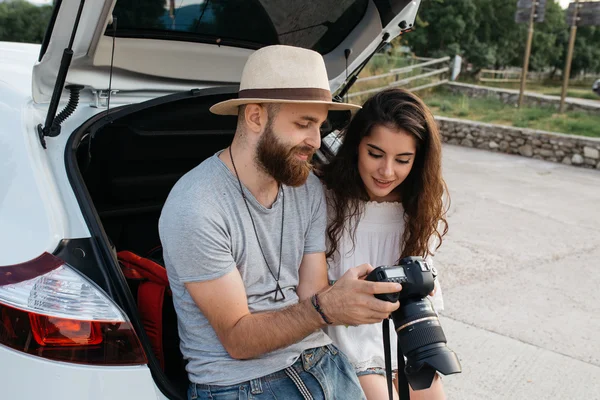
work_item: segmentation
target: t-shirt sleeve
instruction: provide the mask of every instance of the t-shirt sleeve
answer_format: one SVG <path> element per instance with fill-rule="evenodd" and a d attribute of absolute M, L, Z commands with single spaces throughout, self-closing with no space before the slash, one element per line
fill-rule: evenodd
<path fill-rule="evenodd" d="M 311 181 L 309 186 L 311 203 L 311 220 L 305 237 L 304 254 L 324 252 L 326 248 L 325 237 L 327 218 L 327 209 L 325 196 L 322 184 L 316 176 L 312 175 L 308 178 L 312 180 Z"/>
<path fill-rule="evenodd" d="M 227 224 L 219 208 L 208 205 L 198 205 L 191 214 L 173 210 L 165 215 L 160 225 L 161 231 L 161 240 L 166 257 L 167 268 L 175 271 L 178 281 L 183 283 L 187 282 L 213 280 L 220 277 L 231 271 L 236 266 L 231 247 L 231 238 Z M 188 213 L 191 208 L 185 208 Z"/>

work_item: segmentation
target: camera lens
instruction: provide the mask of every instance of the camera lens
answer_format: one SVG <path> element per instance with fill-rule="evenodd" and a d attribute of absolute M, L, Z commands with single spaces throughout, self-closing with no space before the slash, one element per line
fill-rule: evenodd
<path fill-rule="evenodd" d="M 406 358 L 406 365 L 405 372 L 409 383 L 414 390 L 426 389 L 430 386 L 437 370 L 445 375 L 461 372 L 461 366 L 455 353 L 446 346 L 447 341 L 436 312 L 434 311 L 431 301 L 426 298 L 409 298 L 401 301 L 401 307 L 391 315 L 397 332 L 399 349 Z"/>

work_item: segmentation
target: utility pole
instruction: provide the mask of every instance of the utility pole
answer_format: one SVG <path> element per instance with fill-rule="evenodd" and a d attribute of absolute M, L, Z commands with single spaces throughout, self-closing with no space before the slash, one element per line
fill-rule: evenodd
<path fill-rule="evenodd" d="M 518 101 L 518 107 L 521 108 L 523 101 L 525 85 L 528 71 L 529 60 L 530 56 L 532 41 L 534 29 L 534 22 L 536 10 L 538 4 L 538 0 L 533 0 L 532 3 L 530 15 L 529 20 L 528 35 L 525 52 L 520 84 L 520 89 Z"/>
<path fill-rule="evenodd" d="M 566 94 L 570 75 L 572 58 L 576 34 L 577 26 L 578 10 L 578 6 L 579 0 L 575 0 L 575 4 L 573 14 L 573 18 L 571 22 L 570 35 L 569 40 L 567 57 L 563 74 L 563 83 L 561 92 L 561 96 L 559 109 L 559 113 L 564 113 Z"/>

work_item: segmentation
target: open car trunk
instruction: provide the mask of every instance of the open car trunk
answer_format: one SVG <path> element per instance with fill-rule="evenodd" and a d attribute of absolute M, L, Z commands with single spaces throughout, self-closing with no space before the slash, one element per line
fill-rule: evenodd
<path fill-rule="evenodd" d="M 210 113 L 207 108 L 218 98 L 210 97 L 196 97 L 165 103 L 130 113 L 109 123 L 103 118 L 98 123 L 101 127 L 82 141 L 77 151 L 81 175 L 108 236 L 117 250 L 130 250 L 143 255 L 160 244 L 158 236 L 158 218 L 169 191 L 180 177 L 218 150 L 227 147 L 231 141 L 235 130 L 236 118 L 217 116 Z"/>
<path fill-rule="evenodd" d="M 129 251 L 162 264 L 162 254 L 158 232 L 158 221 L 164 203 L 171 189 L 180 177 L 220 149 L 227 147 L 233 138 L 237 118 L 218 116 L 210 113 L 208 109 L 213 103 L 236 96 L 237 90 L 230 87 L 190 91 L 112 110 L 108 116 L 103 113 L 91 119 L 72 135 L 70 148 L 74 151 L 66 157 L 70 178 L 84 210 L 90 210 L 86 218 L 95 220 L 90 225 L 100 227 L 99 232 L 93 232 L 100 245 L 109 249 L 114 260 L 108 268 L 124 268 L 115 257 L 118 252 Z M 138 308 L 144 300 L 138 291 L 141 280 L 126 279 L 127 284 L 119 297 L 129 297 L 135 304 L 127 312 L 132 322 L 138 321 L 138 335 L 148 353 L 150 348 L 154 356 L 148 354 L 150 368 L 159 387 L 171 398 L 184 398 L 188 383 L 185 365 L 180 352 L 176 315 L 167 288 L 163 304 L 154 306 L 154 311 L 162 320 L 162 333 L 149 324 Z M 159 339 L 163 353 L 158 355 L 153 341 Z"/>
<path fill-rule="evenodd" d="M 98 227 L 98 232 L 92 232 L 102 246 L 108 248 L 114 263 L 109 268 L 122 269 L 124 264 L 118 262 L 116 254 L 122 251 L 129 251 L 163 265 L 158 228 L 158 220 L 165 201 L 171 189 L 180 177 L 219 150 L 227 147 L 232 141 L 238 117 L 218 116 L 209 112 L 209 107 L 215 103 L 237 95 L 237 88 L 218 88 L 190 91 L 112 110 L 108 117 L 103 113 L 92 118 L 71 136 L 69 148 L 74 151 L 66 156 L 70 177 L 84 212 L 88 210 L 88 225 Z M 163 391 L 177 393 L 170 398 L 184 397 L 188 382 L 185 365 L 180 352 L 176 315 L 168 292 L 159 311 L 162 318 L 162 333 L 158 332 L 139 313 L 140 302 L 145 301 L 138 291 L 140 280 L 126 279 L 127 285 L 122 288 L 122 296 L 132 298 L 134 303 L 130 310 L 124 307 L 132 322 L 138 321 L 138 335 L 145 346 L 146 352 L 151 351 L 157 359 L 162 359 L 162 365 L 148 353 L 149 365 L 157 382 Z M 332 112 L 322 132 L 326 134 L 344 125 L 349 119 L 349 112 Z M 158 333 L 163 355 L 158 354 L 153 343 Z"/>

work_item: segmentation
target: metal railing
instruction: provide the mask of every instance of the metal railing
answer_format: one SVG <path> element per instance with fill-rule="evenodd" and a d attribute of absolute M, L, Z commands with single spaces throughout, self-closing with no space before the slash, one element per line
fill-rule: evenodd
<path fill-rule="evenodd" d="M 424 62 L 404 67 L 392 69 L 388 72 L 381 74 L 357 79 L 355 84 L 392 77 L 396 77 L 393 81 L 382 86 L 368 89 L 347 94 L 347 98 L 351 98 L 378 92 L 384 89 L 401 86 L 406 86 L 408 83 L 426 78 L 439 77 L 441 79 L 414 87 L 406 88 L 412 91 L 416 91 L 437 86 L 448 83 L 448 77 L 442 78 L 443 74 L 450 73 L 450 68 L 448 64 L 451 58 L 447 56 L 436 59 L 428 59 Z M 401 75 L 408 74 L 419 69 L 419 73 L 425 70 L 429 71 L 412 76 L 401 79 Z M 439 69 L 437 64 L 447 64 Z M 436 68 L 431 68 L 432 65 L 436 65 Z M 423 58 L 418 59 L 423 60 Z"/>

